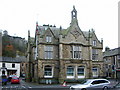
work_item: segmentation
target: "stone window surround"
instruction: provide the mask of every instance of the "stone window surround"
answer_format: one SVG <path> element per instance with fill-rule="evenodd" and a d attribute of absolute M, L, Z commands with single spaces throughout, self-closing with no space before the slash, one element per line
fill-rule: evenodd
<path fill-rule="evenodd" d="M 72 55 L 72 59 L 81 59 L 82 57 L 82 47 L 78 45 L 73 45 L 71 49 L 73 49 L 71 51 Z M 77 57 L 77 55 L 78 55 L 78 56 Z"/>
<path fill-rule="evenodd" d="M 93 47 L 92 52 L 92 60 L 98 60 L 98 49 L 94 49 Z"/>
<path fill-rule="evenodd" d="M 47 64 L 43 65 L 44 66 L 43 71 L 45 74 L 45 66 L 51 66 L 52 71 L 51 69 L 52 75 L 50 76 L 45 76 L 44 74 L 44 78 L 53 78 L 54 74 L 54 65 L 47 65 L 49 64 L 45 65 Z"/>
<path fill-rule="evenodd" d="M 95 40 L 93 40 L 92 43 L 93 46 L 96 46 L 97 45 L 97 41 Z"/>
<path fill-rule="evenodd" d="M 99 73 L 98 74 L 98 70 L 99 72 L 98 67 L 93 67 L 92 69 L 93 77 L 98 77 Z M 93 72 L 93 70 L 94 70 L 94 71 Z"/>
<path fill-rule="evenodd" d="M 46 38 L 46 42 L 52 42 L 52 37 L 49 35 L 47 35 Z"/>
<path fill-rule="evenodd" d="M 53 46 L 49 45 L 45 45 L 47 46 L 44 46 L 44 54 L 45 52 L 44 56 L 45 54 L 44 58 L 47 59 L 53 59 Z"/>
<path fill-rule="evenodd" d="M 85 66 L 81 65 L 76 66 L 72 65 L 68 65 L 66 68 L 66 77 L 70 79 L 75 78 L 76 75 L 77 77 L 78 78 L 85 78 L 85 69 L 86 70 Z M 73 72 L 74 70 L 73 74 L 74 72 L 73 76 L 67 76 L 67 67 L 68 67 L 71 66 L 74 68 Z M 79 68 L 83 69 L 84 66 L 84 74 L 84 75 L 79 76 L 81 75 L 78 75 L 78 68 Z"/>

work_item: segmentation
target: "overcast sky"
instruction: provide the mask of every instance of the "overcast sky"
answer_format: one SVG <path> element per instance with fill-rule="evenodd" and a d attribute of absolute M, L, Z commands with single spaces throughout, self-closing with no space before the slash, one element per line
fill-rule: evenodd
<path fill-rule="evenodd" d="M 119 47 L 118 46 L 118 1 L 120 0 L 0 0 L 0 29 L 5 30 L 7 30 L 9 35 L 22 37 L 27 39 L 28 34 L 28 30 L 30 30 L 32 38 L 33 37 L 35 36 L 35 25 L 37 20 L 39 24 L 39 25 L 48 24 L 52 25 L 56 25 L 58 27 L 62 26 L 62 28 L 66 28 L 69 27 L 71 20 L 71 12 L 73 8 L 73 6 L 74 4 L 77 11 L 77 16 L 79 25 L 82 31 L 89 31 L 89 29 L 93 28 L 99 40 L 101 40 L 101 38 L 103 38 L 104 44 L 104 48 L 107 46 L 111 48 L 111 49 Z"/>

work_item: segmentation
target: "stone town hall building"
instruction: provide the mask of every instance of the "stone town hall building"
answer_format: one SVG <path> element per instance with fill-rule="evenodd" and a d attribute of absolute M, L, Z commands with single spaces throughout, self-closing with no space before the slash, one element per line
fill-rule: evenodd
<path fill-rule="evenodd" d="M 36 29 L 34 42 L 31 41 L 34 39 L 31 39 L 30 34 L 30 32 L 28 32 L 28 48 L 27 61 L 27 65 L 26 80 L 29 81 L 34 81 L 40 83 L 45 83 L 49 84 L 54 83 L 62 83 L 65 79 L 67 82 L 74 81 L 78 81 L 84 78 L 95 78 L 103 76 L 103 61 L 102 54 L 103 44 L 103 40 L 99 41 L 93 29 L 92 29 L 88 31 L 82 31 L 79 26 L 78 23 L 77 16 L 77 12 L 74 6 L 73 9 L 71 13 L 71 21 L 70 25 L 67 29 L 57 28 L 56 27 L 56 26 L 47 25 L 39 26 L 37 22 L 36 25 Z"/>

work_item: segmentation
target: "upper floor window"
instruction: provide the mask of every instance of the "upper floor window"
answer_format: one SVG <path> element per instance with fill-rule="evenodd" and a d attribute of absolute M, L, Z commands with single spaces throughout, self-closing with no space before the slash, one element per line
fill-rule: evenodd
<path fill-rule="evenodd" d="M 50 36 L 46 36 L 46 42 L 52 42 L 52 37 Z"/>
<path fill-rule="evenodd" d="M 45 59 L 53 59 L 53 46 L 45 46 Z"/>
<path fill-rule="evenodd" d="M 98 45 L 97 44 L 96 40 L 93 40 L 92 45 L 94 46 Z"/>
<path fill-rule="evenodd" d="M 73 46 L 72 48 L 71 55 L 72 53 L 72 58 L 75 59 L 81 59 L 82 55 L 82 51 L 80 46 Z"/>
<path fill-rule="evenodd" d="M 98 60 L 98 50 L 96 49 L 92 49 L 92 60 Z"/>
<path fill-rule="evenodd" d="M 12 68 L 15 68 L 15 64 L 12 64 Z"/>
<path fill-rule="evenodd" d="M 5 63 L 2 63 L 2 67 L 5 67 Z"/>

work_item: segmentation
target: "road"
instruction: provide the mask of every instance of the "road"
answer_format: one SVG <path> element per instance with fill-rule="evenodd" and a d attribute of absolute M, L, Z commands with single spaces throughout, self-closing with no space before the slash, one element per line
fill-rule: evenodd
<path fill-rule="evenodd" d="M 7 85 L 2 86 L 2 90 L 69 90 L 69 86 L 63 87 L 65 86 L 60 85 L 56 84 L 58 85 L 43 85 L 35 83 L 29 83 L 22 80 L 21 80 L 20 84 L 12 84 L 9 82 L 8 81 Z"/>
<path fill-rule="evenodd" d="M 35 83 L 30 83 L 26 82 L 23 80 L 21 80 L 20 84 L 13 84 L 9 83 L 11 82 L 7 83 L 7 85 L 2 86 L 2 90 L 69 90 L 70 85 L 66 84 L 68 85 L 64 87 L 64 86 L 58 84 L 54 85 L 43 85 Z M 116 82 L 114 80 L 111 80 L 113 86 Z M 112 90 L 119 90 L 117 89 L 109 89 Z"/>

